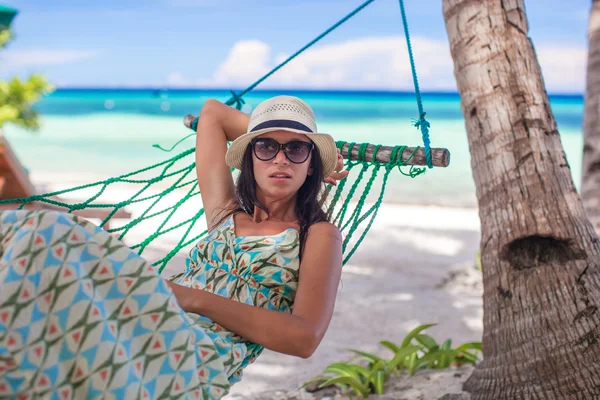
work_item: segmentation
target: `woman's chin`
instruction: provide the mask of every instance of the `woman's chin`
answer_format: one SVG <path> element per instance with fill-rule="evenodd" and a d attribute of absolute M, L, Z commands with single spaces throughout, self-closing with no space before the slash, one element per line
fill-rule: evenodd
<path fill-rule="evenodd" d="M 296 193 L 297 190 L 294 190 L 294 188 L 288 185 L 269 185 L 263 192 L 272 198 L 285 198 Z"/>

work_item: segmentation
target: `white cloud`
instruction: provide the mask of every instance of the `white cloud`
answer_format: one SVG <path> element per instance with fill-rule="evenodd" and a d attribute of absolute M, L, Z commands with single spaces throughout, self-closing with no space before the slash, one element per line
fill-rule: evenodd
<path fill-rule="evenodd" d="M 288 88 L 347 89 L 414 90 L 404 36 L 359 38 L 309 49 L 286 65 L 260 85 L 261 88 L 278 87 Z M 273 54 L 269 44 L 256 40 L 244 40 L 235 43 L 224 60 L 210 78 L 189 79 L 178 73 L 171 74 L 166 81 L 169 86 L 206 87 L 246 87 L 287 58 L 288 54 Z M 584 88 L 587 49 L 562 46 L 538 46 L 537 51 L 548 92 L 582 92 Z M 420 87 L 425 90 L 456 90 L 454 69 L 447 42 L 415 36 L 412 40 Z"/>
<path fill-rule="evenodd" d="M 307 50 L 270 77 L 261 87 L 311 88 L 397 89 L 412 89 L 412 81 L 404 37 L 373 37 L 349 40 L 341 43 L 326 45 Z M 256 40 L 237 41 L 230 50 L 226 58 L 210 79 L 185 79 L 180 75 L 173 75 L 169 77 L 179 85 L 230 87 L 238 87 L 250 84 L 288 57 L 286 54 L 273 55 L 269 44 Z M 418 62 L 419 75 L 425 83 L 422 87 L 432 89 L 455 89 L 452 71 L 452 64 L 447 46 L 444 42 L 421 38 L 414 38 L 415 55 Z"/>
<path fill-rule="evenodd" d="M 587 48 L 582 48 L 562 46 L 543 45 L 535 47 L 541 67 L 546 87 L 549 92 L 574 93 L 583 93 L 585 90 L 587 55 Z"/>
<path fill-rule="evenodd" d="M 242 85 L 250 83 L 257 78 L 268 72 L 272 64 L 271 51 L 269 45 L 263 42 L 255 40 L 248 40 L 235 43 L 224 62 L 219 66 L 211 81 L 217 85 L 225 84 L 232 85 Z"/>
<path fill-rule="evenodd" d="M 39 49 L 27 50 L 12 50 L 8 49 L 2 59 L 0 66 L 3 70 L 14 70 L 27 67 L 31 67 L 66 64 L 93 58 L 97 56 L 98 52 L 94 50 L 43 50 Z"/>

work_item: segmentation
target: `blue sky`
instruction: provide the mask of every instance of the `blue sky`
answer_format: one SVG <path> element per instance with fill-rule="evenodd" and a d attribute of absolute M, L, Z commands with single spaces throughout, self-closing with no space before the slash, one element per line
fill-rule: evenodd
<path fill-rule="evenodd" d="M 2 3 L 20 10 L 12 25 L 17 39 L 0 55 L 0 78 L 37 72 L 43 73 L 57 86 L 162 87 L 245 87 L 281 60 L 302 46 L 362 2 L 357 0 L 179 0 L 10 0 Z M 398 0 L 376 0 L 372 4 L 306 53 L 279 72 L 263 87 L 350 89 L 410 89 L 412 83 L 405 49 Z M 563 0 L 525 0 L 533 40 L 542 66 L 547 87 L 550 92 L 582 92 L 584 88 L 589 0 Z M 455 86 L 442 12 L 441 0 L 405 0 L 421 84 L 425 90 L 453 90 Z"/>

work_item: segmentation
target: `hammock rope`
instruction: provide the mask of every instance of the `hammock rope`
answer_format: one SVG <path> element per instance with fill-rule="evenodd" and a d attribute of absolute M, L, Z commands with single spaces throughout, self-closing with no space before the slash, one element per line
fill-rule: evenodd
<path fill-rule="evenodd" d="M 431 157 L 429 131 L 430 124 L 425 117 L 426 114 L 423 107 L 420 89 L 419 86 L 417 73 L 411 43 L 407 17 L 403 0 L 399 0 L 399 2 L 404 30 L 411 69 L 419 116 L 419 118 L 413 123 L 416 128 L 421 130 L 426 156 L 427 164 L 429 168 L 433 168 Z"/>
<path fill-rule="evenodd" d="M 105 224 L 123 207 L 135 208 L 134 217 L 120 226 L 107 229 L 141 255 L 156 239 L 163 237 L 169 246 L 168 253 L 152 263 L 161 271 L 181 251 L 207 235 L 205 224 L 201 222 L 204 210 L 200 205 L 199 190 L 194 172 L 196 166 L 194 158 L 195 148 L 190 148 L 166 160 L 132 172 L 100 181 L 70 188 L 22 198 L 2 200 L 0 204 L 18 204 L 17 209 L 42 208 L 42 203 L 60 208 L 69 213 L 91 208 L 109 209 L 109 213 L 100 225 Z M 341 141 L 335 142 L 345 160 L 345 168 L 351 173 L 336 186 L 326 185 L 320 201 L 326 208 L 326 213 L 344 236 L 343 246 L 344 264 L 350 259 L 362 242 L 377 216 L 392 171 L 398 169 L 402 175 L 414 178 L 424 173 L 427 169 L 418 165 L 446 167 L 449 163 L 449 152 L 445 149 L 430 149 L 429 123 L 425 118 L 411 46 L 403 0 L 399 0 L 417 99 L 419 118 L 414 125 L 422 132 L 424 147 L 386 146 Z M 232 97 L 224 103 L 240 109 L 244 103 L 243 97 L 275 72 L 374 1 L 368 0 L 354 10 L 240 93 L 231 91 Z M 116 199 L 95 202 L 102 197 L 115 192 L 112 188 L 124 184 L 128 185 L 127 195 L 119 194 Z M 63 200 L 60 196 L 73 194 L 90 196 L 85 201 L 74 203 Z M 184 124 L 195 131 L 197 126 L 197 118 L 189 115 L 184 118 Z M 167 150 L 158 145 L 153 146 L 166 151 L 172 151 L 184 138 Z M 379 187 L 379 193 L 371 196 L 374 187 Z M 131 196 L 131 186 L 136 188 Z M 406 173 L 405 166 L 411 167 Z"/>

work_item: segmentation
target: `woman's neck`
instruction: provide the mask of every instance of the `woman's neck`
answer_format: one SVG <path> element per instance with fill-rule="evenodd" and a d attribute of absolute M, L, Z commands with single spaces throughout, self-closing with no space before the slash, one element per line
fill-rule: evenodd
<path fill-rule="evenodd" d="M 269 220 L 287 222 L 294 222 L 297 220 L 296 211 L 296 198 L 295 194 L 291 196 L 283 198 L 278 198 L 276 199 L 265 196 L 260 193 L 257 193 L 257 199 L 269 209 L 269 215 L 262 209 L 256 206 L 254 208 L 253 220 L 258 223 L 268 219 Z"/>

